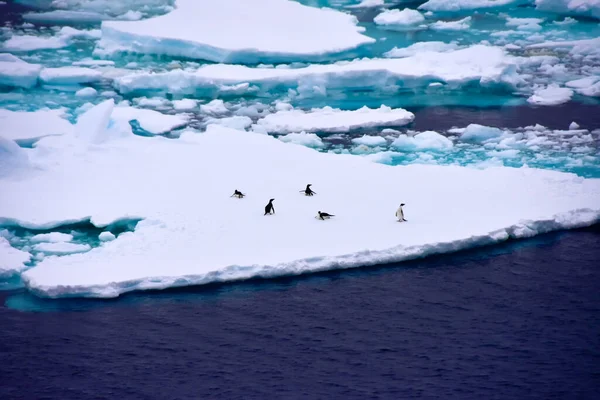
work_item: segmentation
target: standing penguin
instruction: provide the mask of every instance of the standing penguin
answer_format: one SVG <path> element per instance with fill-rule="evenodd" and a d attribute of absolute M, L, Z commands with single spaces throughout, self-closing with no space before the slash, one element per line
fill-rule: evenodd
<path fill-rule="evenodd" d="M 398 222 L 403 222 L 407 221 L 404 217 L 403 209 L 402 207 L 406 204 L 402 203 L 397 210 L 395 214 L 395 215 L 398 219 Z"/>
<path fill-rule="evenodd" d="M 322 220 L 328 219 L 334 216 L 336 216 L 325 212 L 318 211 L 318 217 Z"/>
<path fill-rule="evenodd" d="M 235 193 L 231 196 L 229 197 L 236 197 L 241 199 L 242 198 L 246 195 L 236 189 L 234 192 Z"/>
<path fill-rule="evenodd" d="M 265 213 L 264 215 L 270 214 L 274 214 L 275 212 L 274 207 L 272 203 L 274 200 L 275 199 L 270 199 L 269 203 L 265 206 Z"/>
<path fill-rule="evenodd" d="M 299 192 L 305 192 L 303 193 L 307 196 L 312 196 L 317 193 L 315 192 L 310 188 L 312 185 L 313 184 L 308 184 L 305 190 Z"/>

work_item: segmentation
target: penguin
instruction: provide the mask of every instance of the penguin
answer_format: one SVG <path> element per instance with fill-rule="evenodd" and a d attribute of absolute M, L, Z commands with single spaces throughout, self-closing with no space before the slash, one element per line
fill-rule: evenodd
<path fill-rule="evenodd" d="M 404 219 L 404 215 L 402 207 L 406 204 L 402 203 L 401 203 L 395 214 L 395 215 L 398 219 L 398 222 L 405 222 L 408 220 Z"/>
<path fill-rule="evenodd" d="M 244 194 L 236 189 L 234 192 L 235 193 L 231 196 L 229 197 L 236 197 L 241 199 L 241 198 L 245 197 L 245 194 Z"/>
<path fill-rule="evenodd" d="M 305 190 L 301 190 L 300 192 L 304 192 L 305 196 L 312 196 L 317 193 L 315 192 L 310 188 L 312 185 L 313 184 L 308 184 Z"/>
<path fill-rule="evenodd" d="M 265 206 L 265 213 L 264 215 L 270 214 L 274 214 L 275 212 L 274 207 L 272 203 L 275 199 L 270 199 L 269 203 Z"/>
<path fill-rule="evenodd" d="M 334 216 L 336 216 L 325 212 L 318 211 L 318 217 L 322 220 L 328 219 Z"/>

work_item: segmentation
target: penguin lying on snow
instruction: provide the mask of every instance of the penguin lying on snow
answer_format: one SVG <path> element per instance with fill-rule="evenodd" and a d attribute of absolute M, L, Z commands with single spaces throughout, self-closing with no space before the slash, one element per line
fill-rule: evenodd
<path fill-rule="evenodd" d="M 398 222 L 405 222 L 408 220 L 404 219 L 404 215 L 402 207 L 406 204 L 402 203 L 397 210 L 395 214 L 395 215 L 398 219 Z"/>
<path fill-rule="evenodd" d="M 320 218 L 322 220 L 328 219 L 334 216 L 336 216 L 325 212 L 318 211 L 318 218 Z"/>
<path fill-rule="evenodd" d="M 313 184 L 308 184 L 305 190 L 299 192 L 305 192 L 303 193 L 307 196 L 312 196 L 317 193 L 315 192 L 310 188 L 312 185 Z"/>
<path fill-rule="evenodd" d="M 275 199 L 270 199 L 269 203 L 265 206 L 265 213 L 264 215 L 270 214 L 274 214 L 275 212 L 274 207 L 272 203 L 274 200 Z"/>
<path fill-rule="evenodd" d="M 229 197 L 236 197 L 241 199 L 241 198 L 245 197 L 245 194 L 244 194 L 236 189 L 234 192 L 235 193 L 231 196 Z"/>

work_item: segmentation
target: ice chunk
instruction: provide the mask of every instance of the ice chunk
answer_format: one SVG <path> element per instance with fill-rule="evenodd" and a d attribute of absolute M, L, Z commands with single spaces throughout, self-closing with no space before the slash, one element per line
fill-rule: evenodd
<path fill-rule="evenodd" d="M 0 137 L 16 141 L 24 145 L 30 144 L 42 137 L 52 135 L 60 135 L 73 132 L 73 128 L 70 122 L 64 119 L 64 110 L 60 109 L 51 110 L 45 109 L 32 112 L 26 112 L 22 111 L 16 112 L 8 110 L 0 109 Z"/>
<path fill-rule="evenodd" d="M 35 235 L 31 238 L 31 242 L 36 243 L 43 242 L 56 243 L 65 242 L 69 242 L 73 240 L 73 235 L 57 232 L 50 232 L 52 233 L 40 234 Z"/>
<path fill-rule="evenodd" d="M 75 95 L 79 97 L 92 97 L 97 96 L 98 93 L 97 90 L 91 87 L 88 87 L 81 89 L 76 92 Z"/>
<path fill-rule="evenodd" d="M 31 35 L 15 35 L 10 38 L 0 45 L 0 50 L 15 52 L 23 52 L 46 49 L 56 49 L 68 46 L 69 44 L 65 38 L 57 37 L 43 37 Z"/>
<path fill-rule="evenodd" d="M 208 103 L 200 106 L 200 110 L 204 113 L 210 114 L 213 115 L 217 115 L 224 114 L 228 112 L 228 110 L 224 104 L 223 100 L 217 99 L 215 99 Z"/>
<path fill-rule="evenodd" d="M 490 139 L 495 139 L 501 137 L 504 133 L 504 131 L 498 128 L 494 127 L 485 126 L 477 124 L 470 124 L 464 129 L 462 131 L 460 138 L 463 141 L 479 142 L 483 142 Z"/>
<path fill-rule="evenodd" d="M 395 47 L 391 50 L 383 54 L 385 57 L 396 58 L 408 57 L 413 56 L 419 53 L 427 51 L 436 52 L 446 52 L 456 50 L 459 46 L 455 43 L 446 43 L 439 41 L 432 41 L 428 42 L 418 42 L 411 45 L 405 48 L 399 48 Z"/>
<path fill-rule="evenodd" d="M 434 131 L 425 131 L 411 137 L 406 135 L 401 135 L 390 145 L 397 150 L 404 151 L 429 150 L 437 151 L 451 149 L 453 145 L 452 141 L 446 137 Z"/>
<path fill-rule="evenodd" d="M 113 19 L 109 16 L 101 13 L 87 11 L 65 10 L 52 10 L 54 11 L 40 12 L 30 12 L 22 14 L 24 20 L 40 23 L 54 23 L 58 24 L 63 23 L 97 23 L 104 20 Z"/>
<path fill-rule="evenodd" d="M 292 133 L 279 137 L 279 140 L 286 143 L 292 143 L 312 148 L 321 148 L 325 147 L 325 146 L 320 137 L 312 133 L 301 132 L 299 133 Z"/>
<path fill-rule="evenodd" d="M 598 81 L 600 81 L 600 76 L 589 76 L 587 77 L 586 77 L 575 80 L 570 81 L 565 84 L 567 87 L 575 89 L 583 89 L 587 88 L 591 86 Z"/>
<path fill-rule="evenodd" d="M 535 0 L 536 8 L 541 11 L 558 13 L 561 14 L 589 17 L 600 19 L 600 0 Z"/>
<path fill-rule="evenodd" d="M 58 153 L 46 169 L 17 180 L 0 179 L 0 217 L 37 225 L 55 221 L 71 221 L 89 217 L 98 224 L 128 215 L 144 216 L 134 230 L 87 252 L 63 257 L 47 257 L 22 275 L 28 288 L 45 297 L 80 296 L 113 297 L 127 291 L 163 288 L 213 282 L 304 273 L 393 262 L 496 243 L 522 236 L 525 226 L 531 234 L 590 225 L 600 221 L 600 181 L 547 170 L 492 167 L 484 170 L 429 165 L 389 166 L 377 164 L 358 156 L 325 154 L 300 146 L 289 145 L 266 135 L 255 135 L 212 125 L 203 135 L 187 135 L 176 140 L 131 136 L 83 154 L 67 151 Z M 319 206 L 336 213 L 336 219 L 323 223 L 313 218 Z M 299 194 L 298 182 L 311 182 L 317 194 L 313 200 Z M 398 224 L 392 215 L 400 202 L 406 203 L 407 224 Z M 242 181 L 248 196 L 242 202 L 229 199 L 233 188 Z M 263 207 L 271 196 L 276 198 L 277 215 L 263 216 Z M 198 197 L 198 186 L 211 187 L 210 192 Z M 107 196 L 107 188 L 113 188 L 120 196 Z M 460 224 L 447 215 L 461 215 Z M 377 204 L 365 212 L 364 204 Z M 220 171 L 216 175 L 197 171 Z M 39 206 L 39 198 L 44 198 L 44 207 Z M 360 180 L 361 192 L 354 189 Z"/>
<path fill-rule="evenodd" d="M 406 8 L 401 11 L 397 9 L 389 10 L 385 10 L 374 18 L 374 23 L 380 26 L 387 27 L 385 28 L 399 30 L 414 29 L 424 22 L 425 20 L 424 16 L 418 11 Z"/>
<path fill-rule="evenodd" d="M 75 66 L 86 67 L 90 67 L 109 66 L 113 66 L 115 65 L 114 61 L 108 60 L 88 59 L 84 59 L 82 60 L 76 61 L 71 64 Z"/>
<path fill-rule="evenodd" d="M 559 41 L 550 41 L 533 44 L 526 46 L 530 49 L 551 48 L 569 48 L 571 54 L 582 55 L 593 55 L 600 56 L 600 38 L 594 38 L 592 39 L 571 40 Z"/>
<path fill-rule="evenodd" d="M 384 0 L 361 0 L 361 2 L 357 4 L 344 6 L 347 8 L 366 8 L 379 7 L 384 5 Z"/>
<path fill-rule="evenodd" d="M 196 108 L 197 106 L 197 101 L 193 99 L 183 99 L 181 100 L 174 100 L 173 102 L 173 106 L 175 110 L 184 111 L 192 110 Z"/>
<path fill-rule="evenodd" d="M 87 244 L 80 244 L 65 242 L 59 242 L 55 243 L 40 243 L 33 246 L 33 250 L 49 254 L 59 255 L 68 254 L 79 253 L 89 251 L 91 248 L 91 246 Z"/>
<path fill-rule="evenodd" d="M 586 88 L 579 89 L 578 92 L 579 93 L 586 96 L 595 97 L 600 97 L 600 82 L 598 82 L 593 85 Z"/>
<path fill-rule="evenodd" d="M 436 12 L 453 12 L 470 11 L 480 9 L 500 8 L 514 4 L 527 2 L 523 0 L 429 0 L 418 7 L 419 9 Z"/>
<path fill-rule="evenodd" d="M 189 119 L 187 115 L 177 114 L 179 115 L 169 115 L 161 113 L 157 111 L 146 109 L 141 109 L 130 107 L 115 107 L 110 118 L 127 122 L 135 120 L 139 122 L 140 127 L 149 133 L 154 134 L 163 134 L 180 127 L 187 125 Z"/>
<path fill-rule="evenodd" d="M 23 264 L 30 260 L 31 256 L 29 253 L 19 250 L 11 246 L 10 242 L 5 238 L 0 236 L 0 277 L 5 277 L 17 274 L 27 267 Z"/>
<path fill-rule="evenodd" d="M 368 146 L 368 147 L 385 146 L 387 143 L 386 139 L 380 136 L 376 136 L 364 135 L 361 137 L 352 139 L 353 144 Z"/>
<path fill-rule="evenodd" d="M 176 9 L 168 14 L 139 21 L 106 21 L 102 23 L 102 38 L 99 45 L 103 52 L 122 51 L 162 54 L 170 56 L 203 59 L 219 62 L 257 62 L 267 60 L 273 61 L 322 60 L 364 44 L 376 41 L 362 34 L 355 17 L 332 9 L 308 7 L 291 0 L 255 0 L 250 8 L 244 0 L 176 0 Z"/>
<path fill-rule="evenodd" d="M 70 67 L 44 68 L 39 75 L 40 79 L 43 83 L 53 85 L 67 85 L 96 82 L 102 78 L 102 72 L 93 69 L 82 67 L 76 67 L 68 66 Z"/>
<path fill-rule="evenodd" d="M 110 120 L 114 107 L 114 99 L 109 99 L 95 106 L 79 116 L 75 128 L 76 136 L 86 142 L 94 144 L 102 142 L 109 139 L 110 135 L 107 134 L 107 130 L 109 126 Z"/>
<path fill-rule="evenodd" d="M 573 95 L 573 90 L 566 88 L 560 87 L 555 84 L 551 84 L 546 87 L 535 90 L 533 95 L 526 100 L 530 103 L 540 105 L 556 105 L 565 103 L 569 101 Z"/>
<path fill-rule="evenodd" d="M 414 118 L 414 114 L 403 109 L 393 109 L 383 105 L 377 109 L 371 109 L 365 106 L 357 110 L 346 111 L 329 107 L 307 111 L 300 110 L 280 111 L 268 115 L 257 122 L 269 132 L 284 133 L 304 131 L 337 132 L 347 132 L 359 128 L 383 126 L 401 126 L 410 123 Z"/>
<path fill-rule="evenodd" d="M 540 31 L 542 28 L 540 24 L 545 20 L 539 18 L 514 18 L 508 17 L 506 25 L 510 27 L 516 27 L 520 30 L 533 31 Z"/>
<path fill-rule="evenodd" d="M 469 16 L 462 19 L 454 21 L 437 21 L 429 26 L 434 30 L 465 30 L 470 28 L 471 21 L 471 17 Z"/>
<path fill-rule="evenodd" d="M 569 126 L 569 130 L 575 130 L 579 129 L 580 125 L 573 121 Z"/>
<path fill-rule="evenodd" d="M 114 240 L 116 238 L 114 234 L 108 231 L 103 231 L 105 232 L 101 232 L 98 237 L 100 241 L 101 241 L 105 242 Z"/>
<path fill-rule="evenodd" d="M 219 85 L 247 82 L 258 85 L 283 85 L 309 87 L 329 88 L 376 87 L 382 88 L 395 81 L 403 82 L 412 86 L 427 85 L 434 79 L 458 85 L 462 83 L 478 82 L 483 85 L 501 83 L 513 86 L 520 78 L 516 72 L 517 61 L 500 48 L 480 45 L 470 47 L 454 51 L 441 53 L 430 51 L 399 59 L 366 59 L 330 64 L 314 64 L 300 68 L 252 68 L 244 66 L 219 64 L 202 66 L 195 71 L 171 71 L 163 73 L 138 73 L 116 78 L 114 83 L 116 88 L 123 94 L 140 90 L 167 90 L 173 93 L 187 93 L 192 94 L 199 88 L 213 88 Z"/>
<path fill-rule="evenodd" d="M 40 71 L 42 70 L 42 66 L 37 64 L 32 64 L 25 62 L 18 58 L 10 54 L 0 53 L 0 86 L 11 86 L 27 88 L 33 87 L 37 84 Z"/>
<path fill-rule="evenodd" d="M 209 124 L 215 124 L 231 128 L 233 129 L 244 130 L 252 125 L 252 119 L 246 116 L 231 116 L 233 117 L 219 118 L 209 118 L 206 123 Z"/>

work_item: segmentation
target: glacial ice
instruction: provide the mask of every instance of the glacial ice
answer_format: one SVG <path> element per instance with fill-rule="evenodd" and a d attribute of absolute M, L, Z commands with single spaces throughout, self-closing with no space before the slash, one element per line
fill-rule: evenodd
<path fill-rule="evenodd" d="M 347 111 L 327 107 L 305 111 L 296 109 L 288 111 L 280 111 L 270 114 L 259 120 L 257 124 L 265 128 L 267 132 L 280 133 L 290 133 L 303 131 L 334 132 L 346 132 L 361 128 L 383 126 L 403 126 L 413 121 L 414 114 L 403 109 L 393 109 L 383 105 L 377 109 L 372 109 L 365 106 L 357 110 Z"/>
<path fill-rule="evenodd" d="M 568 102 L 573 95 L 573 90 L 568 88 L 560 87 L 555 84 L 551 84 L 546 87 L 537 89 L 533 93 L 527 100 L 529 103 L 539 105 L 546 105 L 546 106 L 562 104 Z"/>
<path fill-rule="evenodd" d="M 424 16 L 418 11 L 407 8 L 401 10 L 397 9 L 385 10 L 374 18 L 374 24 L 390 29 L 399 30 L 409 30 L 421 28 L 420 24 L 422 24 L 425 20 Z"/>
<path fill-rule="evenodd" d="M 51 85 L 71 85 L 96 82 L 102 78 L 102 73 L 94 69 L 84 67 L 68 66 L 69 67 L 45 68 L 42 70 L 39 76 L 40 79 L 43 83 Z"/>
<path fill-rule="evenodd" d="M 114 82 L 115 88 L 122 94 L 145 90 L 161 90 L 173 93 L 193 93 L 199 88 L 216 88 L 222 85 L 249 83 L 268 87 L 286 85 L 290 87 L 317 88 L 321 90 L 329 88 L 384 87 L 395 81 L 403 82 L 407 86 L 429 85 L 433 80 L 456 84 L 463 84 L 478 82 L 482 85 L 501 84 L 513 86 L 521 80 L 516 72 L 517 62 L 501 48 L 482 45 L 475 46 L 448 52 L 425 51 L 405 58 L 365 59 L 321 65 L 315 64 L 299 68 L 255 68 L 239 65 L 216 64 L 203 66 L 195 70 L 187 71 L 178 70 L 161 73 L 140 72 L 116 78 Z"/>
<path fill-rule="evenodd" d="M 547 170 L 500 168 L 477 169 L 416 165 L 393 167 L 374 163 L 361 157 L 320 153 L 304 147 L 287 144 L 266 135 L 255 135 L 211 125 L 204 134 L 187 133 L 176 139 L 131 136 L 85 153 L 58 151 L 45 154 L 47 168 L 17 180 L 1 179 L 0 216 L 31 226 L 43 226 L 56 221 L 74 221 L 90 218 L 95 225 L 105 224 L 131 214 L 144 217 L 134 230 L 85 253 L 46 258 L 21 275 L 28 288 L 45 297 L 73 296 L 112 297 L 131 290 L 155 289 L 255 277 L 266 277 L 394 262 L 484 245 L 559 229 L 587 226 L 600 220 L 600 181 Z M 410 223 L 398 224 L 392 214 L 402 201 Z M 318 209 L 332 210 L 337 218 L 324 222 L 313 218 Z M 277 214 L 263 217 L 263 205 L 273 196 Z M 318 195 L 309 199 L 298 192 L 310 181 Z M 248 195 L 242 200 L 229 198 L 236 187 Z M 461 215 L 460 225 L 447 215 Z M 440 198 L 454 199 L 440 207 Z M 39 206 L 38 198 L 44 197 L 44 207 Z M 216 175 L 198 171 L 220 171 Z M 354 190 L 358 181 L 362 190 Z"/>
<path fill-rule="evenodd" d="M 0 109 L 0 137 L 16 141 L 21 144 L 26 145 L 30 144 L 42 137 L 52 135 L 60 135 L 72 132 L 73 128 L 70 122 L 64 118 L 65 114 L 63 109 L 45 109 L 32 112 L 21 111 L 17 112 L 3 109 Z"/>
<path fill-rule="evenodd" d="M 0 236 L 0 277 L 8 277 L 17 274 L 27 267 L 23 264 L 30 260 L 31 256 L 28 252 L 21 251 L 11 246 L 10 242 L 4 237 Z"/>
<path fill-rule="evenodd" d="M 28 63 L 8 53 L 0 53 L 0 86 L 9 86 L 28 88 L 34 87 L 38 81 L 39 74 L 42 69 L 41 65 Z"/>
<path fill-rule="evenodd" d="M 357 27 L 356 17 L 331 9 L 308 7 L 291 0 L 256 0 L 250 7 L 242 0 L 176 0 L 176 8 L 168 14 L 139 21 L 106 21 L 102 23 L 102 38 L 98 45 L 98 52 L 109 53 L 116 51 L 129 51 L 208 60 L 218 62 L 248 62 L 271 61 L 324 60 L 364 44 L 373 43 L 374 39 L 361 34 L 362 28 Z"/>
<path fill-rule="evenodd" d="M 574 15 L 584 17 L 592 17 L 600 20 L 600 0 L 535 0 L 536 8 L 541 11 L 550 12 L 567 15 Z"/>

